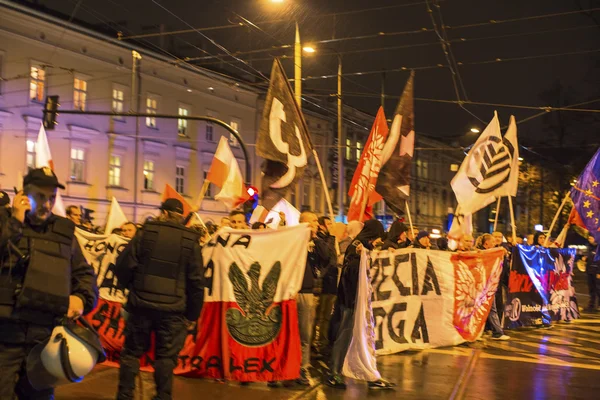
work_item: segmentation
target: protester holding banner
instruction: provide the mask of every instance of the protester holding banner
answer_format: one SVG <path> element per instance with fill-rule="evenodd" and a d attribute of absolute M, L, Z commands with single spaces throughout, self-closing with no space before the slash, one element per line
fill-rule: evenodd
<path fill-rule="evenodd" d="M 203 293 L 203 265 L 198 233 L 183 226 L 183 204 L 178 199 L 168 198 L 161 205 L 161 214 L 156 221 L 147 222 L 118 258 L 115 273 L 121 285 L 130 290 L 126 309 L 129 313 L 125 333 L 125 341 L 120 360 L 118 399 L 134 399 L 135 380 L 140 368 L 140 357 L 150 349 L 151 333 L 155 333 L 155 352 L 154 373 L 158 399 L 172 399 L 173 371 L 177 365 L 178 356 L 184 344 L 188 329 L 194 326 L 199 316 L 202 305 Z"/>
<path fill-rule="evenodd" d="M 408 239 L 407 233 L 409 229 L 403 222 L 399 221 L 395 221 L 391 226 L 389 231 L 387 237 L 382 246 L 382 250 L 393 249 L 405 248 L 409 246 L 410 242 Z"/>
<path fill-rule="evenodd" d="M 458 250 L 461 251 L 472 251 L 474 246 L 475 241 L 472 235 L 470 234 L 464 234 L 460 240 Z"/>
<path fill-rule="evenodd" d="M 337 293 L 338 273 L 336 245 L 336 238 L 330 234 L 330 229 L 332 225 L 330 217 L 318 217 L 319 227 L 317 238 L 326 243 L 329 257 L 329 261 L 323 268 L 320 293 L 318 294 L 316 312 L 314 346 L 318 353 L 324 353 L 329 351 L 329 344 L 327 332 Z"/>
<path fill-rule="evenodd" d="M 310 354 L 315 313 L 314 296 L 313 292 L 315 279 L 319 276 L 324 269 L 335 263 L 335 253 L 331 254 L 328 243 L 322 238 L 318 237 L 319 224 L 317 216 L 311 212 L 303 212 L 300 217 L 300 222 L 308 224 L 311 231 L 311 240 L 309 243 L 308 253 L 302 286 L 296 300 L 297 304 L 298 320 L 302 350 L 302 359 L 300 377 L 295 381 L 299 384 L 305 386 L 310 386 L 310 374 L 308 370 L 310 366 Z"/>
<path fill-rule="evenodd" d="M 3 208 L 0 212 L 0 399 L 11 399 L 15 396 L 30 399 L 52 399 L 54 388 L 34 389 L 28 378 L 35 378 L 25 374 L 30 362 L 28 355 L 34 346 L 47 340 L 53 329 L 64 317 L 77 318 L 88 313 L 95 307 L 98 295 L 94 271 L 86 261 L 74 235 L 74 222 L 54 214 L 50 211 L 54 208 L 58 188 L 65 189 L 51 169 L 45 167 L 31 170 L 23 179 L 23 191 L 16 194 L 13 202 L 12 213 Z"/>
<path fill-rule="evenodd" d="M 346 387 L 341 373 L 353 338 L 353 330 L 355 321 L 354 314 L 356 306 L 357 292 L 359 284 L 359 273 L 362 249 L 372 250 L 375 245 L 382 242 L 384 231 L 383 225 L 377 220 L 369 220 L 364 223 L 364 227 L 356 238 L 346 251 L 341 279 L 338 288 L 338 297 L 335 308 L 334 315 L 335 321 L 333 331 L 335 338 L 331 360 L 331 374 L 325 382 L 330 386 L 342 389 Z M 381 379 L 368 382 L 369 389 L 391 389 L 394 385 Z"/>
<path fill-rule="evenodd" d="M 494 294 L 494 298 L 492 300 L 492 305 L 488 317 L 487 322 L 492 331 L 492 340 L 498 340 L 505 341 L 510 339 L 510 336 L 504 334 L 500 321 L 497 309 L 496 298 L 496 294 Z M 477 248 L 481 250 L 486 250 L 491 249 L 495 247 L 496 242 L 494 238 L 491 234 L 484 234 L 478 238 L 477 244 Z M 497 288 L 501 288 L 499 284 Z"/>
<path fill-rule="evenodd" d="M 425 249 L 429 249 L 431 248 L 430 235 L 427 231 L 423 230 L 424 231 L 421 231 L 416 235 L 414 243 L 413 242 L 412 247 L 416 248 Z"/>
<path fill-rule="evenodd" d="M 238 210 L 234 210 L 230 212 L 229 219 L 229 226 L 234 229 L 248 229 L 248 224 L 246 220 L 246 217 L 243 211 Z"/>
<path fill-rule="evenodd" d="M 596 261 L 595 259 L 598 251 L 598 245 L 592 235 L 588 235 L 589 244 L 588 249 L 588 253 L 586 256 L 586 273 L 588 280 L 588 286 L 590 299 L 588 305 L 588 311 L 595 312 L 597 300 L 600 301 L 600 279 L 598 279 L 600 275 L 600 260 Z"/>

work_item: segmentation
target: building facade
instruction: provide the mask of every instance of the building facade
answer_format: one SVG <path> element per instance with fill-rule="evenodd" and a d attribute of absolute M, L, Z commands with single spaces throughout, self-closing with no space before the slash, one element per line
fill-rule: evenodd
<path fill-rule="evenodd" d="M 2 8 L 0 23 L 0 75 L 3 79 L 0 88 L 0 187 L 5 190 L 20 187 L 20 180 L 29 168 L 35 167 L 35 143 L 42 120 L 44 103 L 46 95 L 59 95 L 61 109 L 88 111 L 142 112 L 152 114 L 199 115 L 215 117 L 224 121 L 239 132 L 246 143 L 255 143 L 258 92 L 238 81 L 200 68 L 193 69 L 145 49 L 137 48 L 61 20 L 32 11 Z M 94 210 L 94 216 L 99 223 L 103 221 L 112 197 L 116 197 L 129 218 L 140 222 L 147 215 L 155 214 L 165 185 L 170 183 L 192 203 L 199 193 L 221 135 L 227 136 L 244 176 L 246 161 L 237 141 L 224 128 L 206 122 L 173 119 L 69 115 L 59 115 L 57 128 L 47 132 L 57 177 L 67 185 L 63 195 L 65 205 L 75 204 Z M 202 206 L 201 215 L 206 219 L 217 220 L 227 209 L 213 198 L 216 188 L 210 187 Z M 132 50 L 140 54 L 140 90 L 132 94 Z M 256 183 L 261 177 L 254 151 L 250 151 L 251 175 L 245 179 Z M 137 169 L 135 164 L 137 130 Z"/>
<path fill-rule="evenodd" d="M 95 223 L 102 226 L 112 197 L 118 200 L 129 219 L 139 222 L 156 213 L 165 185 L 170 184 L 193 204 L 200 191 L 220 138 L 224 136 L 228 139 L 246 181 L 260 188 L 261 162 L 254 150 L 264 102 L 264 91 L 222 74 L 186 64 L 146 49 L 134 46 L 54 17 L 15 5 L 1 7 L 0 30 L 0 188 L 12 193 L 29 169 L 35 167 L 35 142 L 42 122 L 44 102 L 47 95 L 59 95 L 61 110 L 132 112 L 189 116 L 209 116 L 222 120 L 240 133 L 249 150 L 249 160 L 245 159 L 238 142 L 226 129 L 214 124 L 193 120 L 59 114 L 56 128 L 47 132 L 56 174 L 67 187 L 63 194 L 65 206 L 73 204 L 94 210 Z M 324 188 L 329 192 L 337 216 L 338 156 L 343 158 L 344 203 L 347 212 L 350 200 L 347 195 L 353 175 L 367 140 L 374 117 L 344 105 L 342 154 L 338 154 L 336 111 L 329 102 L 320 103 L 308 102 L 303 105 L 304 115 L 325 176 L 325 183 L 321 178 L 314 157 L 310 157 L 304 175 L 286 197 L 296 208 L 313 210 L 319 214 L 329 214 Z M 452 167 L 460 162 L 448 145 L 417 135 L 410 200 L 413 223 L 421 229 L 443 229 L 447 215 L 454 202 L 449 183 L 453 173 Z M 207 221 L 217 222 L 228 212 L 224 205 L 212 198 L 219 190 L 210 184 L 199 214 Z M 134 51 L 140 55 L 139 84 L 132 71 Z M 378 218 L 392 220 L 381 201 L 374 210 Z M 246 162 L 250 163 L 251 175 L 246 177 Z"/>

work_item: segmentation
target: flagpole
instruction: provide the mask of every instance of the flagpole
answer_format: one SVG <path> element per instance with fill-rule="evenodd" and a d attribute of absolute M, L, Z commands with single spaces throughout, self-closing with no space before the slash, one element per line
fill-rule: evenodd
<path fill-rule="evenodd" d="M 499 217 L 499 213 L 501 201 L 501 197 L 498 197 L 496 209 L 496 213 L 494 223 L 493 231 L 495 232 L 497 228 L 498 219 Z"/>
<path fill-rule="evenodd" d="M 568 192 L 564 198 L 557 211 L 557 212 L 554 217 L 551 224 L 543 246 L 546 247 L 548 244 L 553 229 L 562 210 L 570 198 L 570 193 Z"/>
<path fill-rule="evenodd" d="M 513 243 L 515 246 L 517 242 L 516 235 L 516 227 L 514 219 L 514 213 L 512 201 L 512 196 L 508 196 L 509 205 L 509 209 L 510 213 L 512 230 Z"/>
<path fill-rule="evenodd" d="M 317 151 L 313 147 L 313 153 L 322 183 L 322 187 L 324 192 L 328 208 L 330 218 L 334 218 L 333 210 L 330 196 L 327 184 L 322 168 L 319 157 Z"/>
<path fill-rule="evenodd" d="M 201 206 L 201 204 L 209 187 L 210 183 L 209 179 L 205 179 L 203 185 L 196 201 L 194 205 L 194 213 L 200 210 Z"/>
<path fill-rule="evenodd" d="M 410 212 L 409 204 L 407 200 L 405 200 L 405 207 L 409 222 L 409 224 L 411 231 L 411 235 L 413 235 L 413 233 L 414 229 Z"/>

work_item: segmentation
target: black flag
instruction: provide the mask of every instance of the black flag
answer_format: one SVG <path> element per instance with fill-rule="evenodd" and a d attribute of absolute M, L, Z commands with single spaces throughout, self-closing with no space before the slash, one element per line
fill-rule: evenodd
<path fill-rule="evenodd" d="M 411 72 L 397 107 L 387 141 L 382 154 L 382 165 L 376 185 L 376 192 L 382 196 L 387 206 L 391 208 L 395 213 L 400 215 L 404 213 L 405 205 L 410 193 L 410 182 L 412 162 L 414 150 L 414 109 L 413 88 L 414 72 Z"/>
<path fill-rule="evenodd" d="M 256 152 L 261 157 L 265 159 L 262 169 L 263 173 L 262 182 L 262 205 L 267 209 L 271 209 L 288 191 L 302 174 L 312 151 L 312 147 L 305 120 L 295 100 L 289 83 L 279 60 L 275 59 L 273 65 L 270 80 L 270 86 L 266 97 L 261 124 L 258 133 Z"/>

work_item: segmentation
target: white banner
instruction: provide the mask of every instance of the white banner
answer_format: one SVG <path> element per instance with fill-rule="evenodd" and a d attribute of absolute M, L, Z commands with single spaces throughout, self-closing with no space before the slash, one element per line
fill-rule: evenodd
<path fill-rule="evenodd" d="M 117 257 L 121 253 L 130 240 L 120 235 L 113 234 L 107 235 L 97 235 L 78 228 L 76 228 L 75 235 L 81 247 L 84 256 L 89 264 L 93 267 L 97 277 L 97 283 L 99 290 L 100 298 L 110 301 L 125 303 L 127 296 L 127 292 L 118 287 L 117 277 L 115 276 L 114 271 Z"/>
<path fill-rule="evenodd" d="M 370 273 L 372 282 L 373 296 L 372 308 L 375 321 L 375 330 L 377 354 L 391 354 L 403 351 L 457 345 L 466 341 L 474 341 L 482 333 L 500 277 L 504 249 L 496 249 L 474 252 L 457 253 L 417 249 L 401 249 L 393 251 L 373 252 Z"/>

